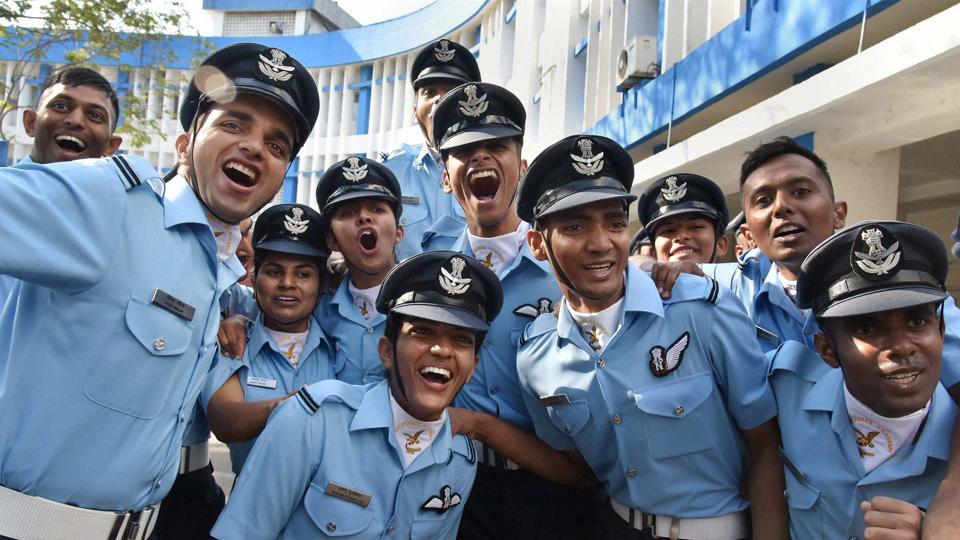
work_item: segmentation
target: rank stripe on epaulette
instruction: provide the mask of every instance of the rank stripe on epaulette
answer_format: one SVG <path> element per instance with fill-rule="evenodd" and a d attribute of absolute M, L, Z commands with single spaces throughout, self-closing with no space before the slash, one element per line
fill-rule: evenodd
<path fill-rule="evenodd" d="M 307 388 L 301 388 L 297 394 L 298 397 L 304 405 L 311 413 L 315 413 L 319 408 L 319 406 L 306 389 Z"/>
<path fill-rule="evenodd" d="M 706 299 L 706 301 L 712 304 L 715 303 L 718 297 L 719 289 L 719 283 L 715 280 L 709 277 L 711 284 L 711 289 Z"/>
<path fill-rule="evenodd" d="M 114 163 L 116 167 L 124 177 L 129 190 L 140 185 L 141 181 L 132 168 L 122 156 L 116 155 L 118 156 L 111 156 L 111 159 Z"/>

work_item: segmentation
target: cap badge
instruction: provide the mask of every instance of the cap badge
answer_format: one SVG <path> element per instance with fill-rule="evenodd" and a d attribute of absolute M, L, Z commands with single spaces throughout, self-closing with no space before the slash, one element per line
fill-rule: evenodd
<path fill-rule="evenodd" d="M 345 179 L 351 182 L 358 182 L 366 177 L 368 173 L 368 165 L 364 163 L 361 166 L 359 158 L 354 156 L 347 159 L 347 164 L 342 167 L 343 175 Z"/>
<path fill-rule="evenodd" d="M 678 202 L 686 195 L 687 191 L 686 183 L 682 183 L 677 186 L 678 179 L 676 176 L 672 176 L 666 179 L 666 186 L 661 188 L 661 194 L 664 200 L 671 202 Z"/>
<path fill-rule="evenodd" d="M 291 208 L 291 214 L 284 217 L 284 226 L 286 230 L 292 234 L 297 235 L 306 232 L 310 219 L 302 219 L 303 213 L 303 209 L 297 207 Z"/>
<path fill-rule="evenodd" d="M 895 270 L 900 261 L 902 253 L 899 241 L 895 241 L 888 247 L 884 247 L 882 241 L 884 237 L 884 231 L 878 227 L 872 227 L 861 230 L 859 236 L 862 242 L 854 242 L 852 249 L 852 261 L 857 274 L 869 279 L 877 279 Z M 867 252 L 862 252 L 865 247 Z"/>
<path fill-rule="evenodd" d="M 488 110 L 489 103 L 487 100 L 488 95 L 477 96 L 478 87 L 472 84 L 465 87 L 463 91 L 467 98 L 467 101 L 458 101 L 460 106 L 459 110 L 464 116 L 473 117 L 478 117 Z"/>
<path fill-rule="evenodd" d="M 689 342 L 689 332 L 685 332 L 666 349 L 659 345 L 653 346 L 649 352 L 650 358 L 649 365 L 653 374 L 658 377 L 663 377 L 677 369 L 682 361 L 684 353 L 688 346 Z"/>
<path fill-rule="evenodd" d="M 466 261 L 460 257 L 454 257 L 450 260 L 451 270 L 441 267 L 441 272 L 438 278 L 440 287 L 450 295 L 462 295 L 468 291 L 472 279 L 461 277 L 466 265 Z"/>
<path fill-rule="evenodd" d="M 456 51 L 449 49 L 449 41 L 445 40 L 441 40 L 438 45 L 438 46 L 434 48 L 435 56 L 436 59 L 441 62 L 448 62 L 454 58 Z"/>
<path fill-rule="evenodd" d="M 575 141 L 580 150 L 581 155 L 579 156 L 571 153 L 570 156 L 573 161 L 572 166 L 579 173 L 588 176 L 592 176 L 597 174 L 602 170 L 604 163 L 603 158 L 605 153 L 601 152 L 594 156 L 592 149 L 593 141 L 587 138 L 582 138 Z"/>
<path fill-rule="evenodd" d="M 286 53 L 278 49 L 271 49 L 270 52 L 273 58 L 269 59 L 262 55 L 259 55 L 260 61 L 258 65 L 261 73 L 270 79 L 275 81 L 284 82 L 290 80 L 293 76 L 293 72 L 296 68 L 293 66 L 287 66 L 283 64 L 287 57 Z"/>

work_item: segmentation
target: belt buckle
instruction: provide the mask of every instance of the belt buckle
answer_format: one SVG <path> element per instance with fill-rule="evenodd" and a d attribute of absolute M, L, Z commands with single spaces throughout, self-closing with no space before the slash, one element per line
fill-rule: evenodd
<path fill-rule="evenodd" d="M 145 507 L 144 509 L 136 511 L 129 511 L 118 515 L 116 524 L 114 529 L 120 531 L 111 537 L 117 540 L 136 540 L 140 538 L 141 526 L 140 520 L 144 511 L 152 507 Z"/>

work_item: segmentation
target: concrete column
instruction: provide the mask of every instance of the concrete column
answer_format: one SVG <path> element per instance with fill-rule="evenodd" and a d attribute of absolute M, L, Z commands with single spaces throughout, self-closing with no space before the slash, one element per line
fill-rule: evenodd
<path fill-rule="evenodd" d="M 897 219 L 898 196 L 900 183 L 900 147 L 877 153 L 858 151 L 854 149 L 834 150 L 815 144 L 815 150 L 826 163 L 832 179 L 837 200 L 845 200 L 848 204 L 847 226 L 866 219 Z"/>

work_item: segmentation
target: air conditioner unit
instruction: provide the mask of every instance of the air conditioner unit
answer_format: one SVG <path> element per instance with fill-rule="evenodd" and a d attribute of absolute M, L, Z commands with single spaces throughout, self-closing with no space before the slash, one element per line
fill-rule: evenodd
<path fill-rule="evenodd" d="M 641 79 L 653 78 L 658 75 L 659 67 L 657 63 L 657 41 L 655 36 L 639 35 L 629 39 L 626 46 L 620 52 L 617 65 L 617 83 L 619 88 L 629 88 L 635 85 Z"/>

